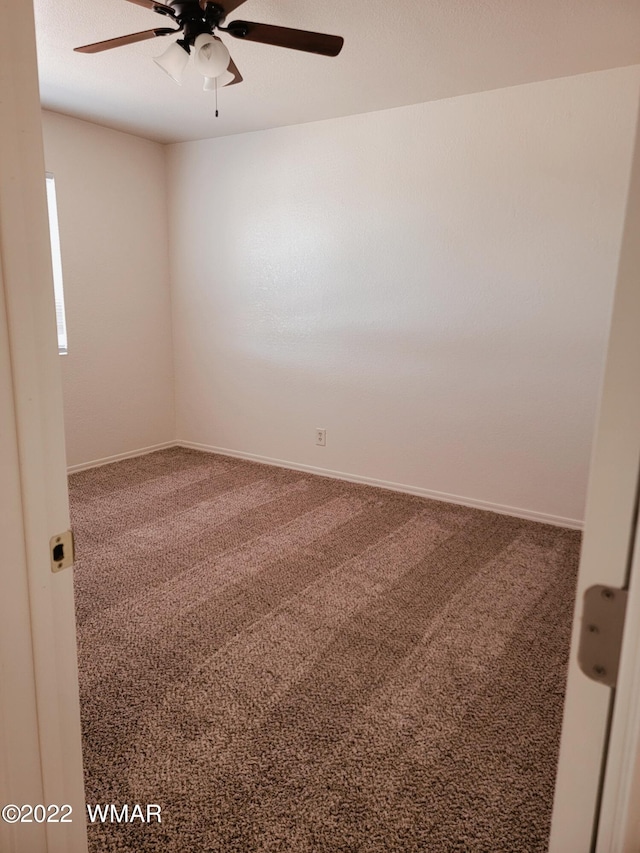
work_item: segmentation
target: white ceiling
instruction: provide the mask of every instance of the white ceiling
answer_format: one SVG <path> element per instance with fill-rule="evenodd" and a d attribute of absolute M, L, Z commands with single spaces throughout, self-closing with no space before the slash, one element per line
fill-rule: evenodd
<path fill-rule="evenodd" d="M 169 19 L 123 0 L 35 0 L 41 92 L 44 107 L 164 142 L 192 140 L 366 112 L 608 68 L 640 63 L 640 0 L 390 0 L 247 0 L 226 22 L 237 18 L 342 35 L 346 42 L 340 57 L 329 58 L 223 37 L 245 81 L 219 91 L 219 119 L 214 116 L 213 95 L 202 91 L 202 79 L 192 73 L 180 88 L 150 60 L 167 48 L 170 36 L 91 55 L 74 53 L 72 47 L 154 27 L 171 26 Z"/>

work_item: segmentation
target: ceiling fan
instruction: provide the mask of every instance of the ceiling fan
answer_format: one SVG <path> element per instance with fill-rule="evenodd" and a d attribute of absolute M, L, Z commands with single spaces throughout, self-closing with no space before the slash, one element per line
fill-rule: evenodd
<path fill-rule="evenodd" d="M 246 0 L 167 0 L 161 3 L 154 0 L 127 0 L 171 19 L 177 28 L 160 27 L 74 48 L 79 53 L 94 53 L 129 44 L 181 32 L 183 36 L 171 45 L 156 61 L 179 85 L 193 50 L 194 65 L 205 77 L 204 90 L 240 83 L 243 79 L 223 42 L 213 34 L 215 30 L 227 33 L 234 38 L 263 43 L 333 57 L 339 55 L 344 42 L 342 37 L 235 19 L 224 27 L 226 17 Z"/>

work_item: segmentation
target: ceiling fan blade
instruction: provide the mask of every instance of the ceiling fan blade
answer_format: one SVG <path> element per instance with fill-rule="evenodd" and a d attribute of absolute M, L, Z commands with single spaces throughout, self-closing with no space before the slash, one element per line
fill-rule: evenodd
<path fill-rule="evenodd" d="M 155 0 L 128 0 L 126 1 L 149 9 L 153 11 L 160 10 L 163 14 L 167 14 L 173 17 L 175 16 L 175 9 L 172 7 L 162 3 Z"/>
<path fill-rule="evenodd" d="M 233 60 L 231 58 L 227 70 L 233 74 L 235 78 L 234 80 L 227 84 L 227 86 L 242 82 L 243 78 Z"/>
<path fill-rule="evenodd" d="M 164 36 L 176 32 L 181 32 L 178 30 L 163 28 L 157 28 L 124 36 L 106 40 L 90 44 L 75 48 L 75 52 L 86 53 L 95 53 L 111 49 L 116 47 L 143 41 L 154 38 L 158 36 Z"/>
<path fill-rule="evenodd" d="M 334 57 L 340 53 L 344 42 L 342 37 L 271 25 L 242 21 L 233 21 L 228 26 L 228 32 L 236 38 Z"/>

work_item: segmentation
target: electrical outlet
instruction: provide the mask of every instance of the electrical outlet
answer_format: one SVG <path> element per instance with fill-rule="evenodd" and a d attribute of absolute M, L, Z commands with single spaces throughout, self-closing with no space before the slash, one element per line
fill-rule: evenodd
<path fill-rule="evenodd" d="M 326 429 L 318 428 L 316 430 L 316 445 L 321 446 L 326 446 Z"/>

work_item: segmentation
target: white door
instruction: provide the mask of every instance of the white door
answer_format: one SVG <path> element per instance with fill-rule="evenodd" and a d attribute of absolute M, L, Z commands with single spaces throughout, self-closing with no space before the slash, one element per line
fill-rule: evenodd
<path fill-rule="evenodd" d="M 11 807 L 0 820 L 0 849 L 5 853 L 82 853 L 87 850 L 82 766 L 72 578 L 71 568 L 55 574 L 51 571 L 50 538 L 69 527 L 60 370 L 57 343 L 45 187 L 45 176 L 32 4 L 28 2 L 2 3 L 3 25 L 0 31 L 0 326 L 0 458 L 2 482 L 0 493 L 0 539 L 2 546 L 0 584 L 0 806 L 16 806 L 30 822 L 15 822 Z M 29 814 L 22 806 L 69 805 L 72 811 L 42 813 Z"/>
<path fill-rule="evenodd" d="M 640 612 L 637 589 L 640 579 L 635 574 L 630 588 L 621 667 L 614 702 L 614 690 L 587 678 L 578 667 L 577 656 L 584 590 L 598 583 L 625 589 L 631 577 L 636 522 L 640 464 L 640 134 L 636 142 L 600 413 L 591 467 L 583 545 L 579 575 L 570 664 L 549 853 L 606 853 L 640 851 L 640 838 L 635 846 L 629 846 L 632 814 L 621 810 L 637 780 L 633 772 L 639 756 L 634 725 L 640 715 L 639 685 L 634 678 L 638 663 Z M 611 751 L 605 761 L 611 731 Z M 626 767 L 625 753 L 634 760 Z"/>
<path fill-rule="evenodd" d="M 621 663 L 608 751 L 597 837 L 597 853 L 616 851 L 620 853 L 637 853 L 640 849 L 640 620 L 637 616 L 640 612 L 640 523 L 636 528 L 628 606 L 628 613 L 637 617 L 627 620 Z"/>

